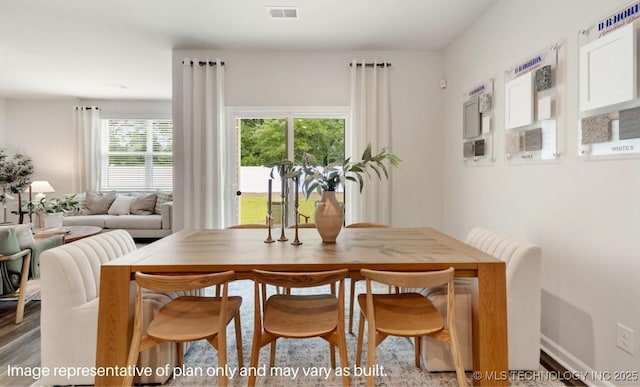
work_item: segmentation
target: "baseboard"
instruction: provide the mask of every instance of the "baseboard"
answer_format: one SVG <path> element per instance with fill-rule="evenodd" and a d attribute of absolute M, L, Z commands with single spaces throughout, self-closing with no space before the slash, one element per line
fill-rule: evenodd
<path fill-rule="evenodd" d="M 541 349 L 546 356 L 541 356 L 541 361 L 545 367 L 552 369 L 562 375 L 563 382 L 568 385 L 601 387 L 599 386 L 612 387 L 616 386 L 602 378 L 602 373 L 592 369 L 552 340 L 541 334 Z M 549 363 L 549 367 L 545 364 L 543 363 Z M 554 362 L 556 367 L 561 369 L 554 368 Z M 574 382 L 580 384 L 573 384 Z"/>

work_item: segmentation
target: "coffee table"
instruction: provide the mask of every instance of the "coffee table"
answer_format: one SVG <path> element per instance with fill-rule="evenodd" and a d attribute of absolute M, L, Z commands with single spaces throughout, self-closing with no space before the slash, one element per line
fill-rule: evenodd
<path fill-rule="evenodd" d="M 104 229 L 97 226 L 70 226 L 70 231 L 64 235 L 64 243 L 69 243 L 80 239 L 98 234 Z"/>
<path fill-rule="evenodd" d="M 34 238 L 45 238 L 54 235 L 63 235 L 64 243 L 70 243 L 86 237 L 92 236 L 100 233 L 104 229 L 97 226 L 65 226 L 65 227 L 54 229 L 46 229 L 34 230 Z"/>

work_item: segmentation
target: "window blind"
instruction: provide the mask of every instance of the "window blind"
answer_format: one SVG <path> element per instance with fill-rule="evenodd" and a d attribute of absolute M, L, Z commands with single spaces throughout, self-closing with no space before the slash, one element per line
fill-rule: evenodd
<path fill-rule="evenodd" d="M 171 120 L 133 119 L 104 119 L 102 123 L 103 132 L 101 190 L 112 190 L 129 191 L 133 190 L 150 191 L 161 189 L 172 189 L 173 139 L 173 126 Z"/>

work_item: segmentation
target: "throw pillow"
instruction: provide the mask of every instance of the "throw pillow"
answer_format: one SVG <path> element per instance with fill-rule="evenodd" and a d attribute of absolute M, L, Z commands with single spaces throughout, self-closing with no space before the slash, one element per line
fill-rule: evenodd
<path fill-rule="evenodd" d="M 151 215 L 155 210 L 155 208 L 157 197 L 155 193 L 149 194 L 141 194 L 136 197 L 133 201 L 130 208 L 131 214 L 140 215 Z"/>
<path fill-rule="evenodd" d="M 107 214 L 110 207 L 116 197 L 115 191 L 109 192 L 104 194 L 92 191 L 88 191 L 86 194 L 86 204 L 88 211 L 89 215 L 103 214 Z"/>
<path fill-rule="evenodd" d="M 34 239 L 32 230 L 30 224 L 19 225 L 15 226 L 16 234 L 19 244 L 21 251 L 28 248 L 32 248 L 34 245 Z"/>
<path fill-rule="evenodd" d="M 156 194 L 157 197 L 155 207 L 155 213 L 160 214 L 161 212 L 160 208 L 162 204 L 173 201 L 173 194 L 170 192 L 157 191 Z"/>
<path fill-rule="evenodd" d="M 74 214 L 79 215 L 88 215 L 89 211 L 86 204 L 86 193 L 80 193 L 75 195 L 74 199 L 78 202 L 78 212 Z"/>
<path fill-rule="evenodd" d="M 129 215 L 130 211 L 131 205 L 135 198 L 130 196 L 117 195 L 115 199 L 109 208 L 107 213 L 111 215 Z"/>
<path fill-rule="evenodd" d="M 16 254 L 20 251 L 20 247 L 14 226 L 6 228 L 0 229 L 0 255 L 4 256 Z"/>

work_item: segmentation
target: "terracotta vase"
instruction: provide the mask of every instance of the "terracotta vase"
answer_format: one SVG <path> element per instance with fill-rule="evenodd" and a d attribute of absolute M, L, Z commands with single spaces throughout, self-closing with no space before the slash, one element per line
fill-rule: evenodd
<path fill-rule="evenodd" d="M 344 209 L 343 204 L 337 201 L 335 191 L 324 191 L 320 201 L 316 201 L 315 218 L 316 227 L 324 243 L 335 243 L 336 239 L 342 228 L 344 220 Z"/>

